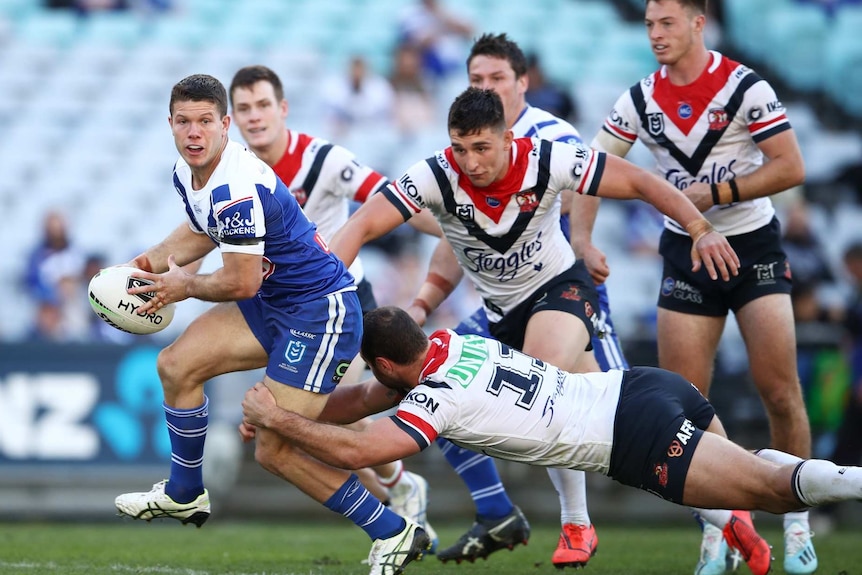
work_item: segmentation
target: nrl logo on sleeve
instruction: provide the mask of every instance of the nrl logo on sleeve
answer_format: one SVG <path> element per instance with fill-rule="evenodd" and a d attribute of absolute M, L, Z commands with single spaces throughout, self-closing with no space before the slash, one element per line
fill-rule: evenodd
<path fill-rule="evenodd" d="M 648 127 L 648 131 L 651 136 L 658 136 L 663 134 L 665 128 L 664 125 L 664 113 L 652 113 L 647 115 Z"/>

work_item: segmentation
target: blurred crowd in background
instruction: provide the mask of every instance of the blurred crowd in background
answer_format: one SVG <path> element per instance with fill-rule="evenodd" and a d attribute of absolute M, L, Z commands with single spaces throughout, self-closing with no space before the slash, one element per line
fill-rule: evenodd
<path fill-rule="evenodd" d="M 178 202 L 169 181 L 174 153 L 166 119 L 169 87 L 188 72 L 212 73 L 226 83 L 239 65 L 269 64 L 287 81 L 290 126 L 347 146 L 364 162 L 393 178 L 411 164 L 446 146 L 445 109 L 467 82 L 464 63 L 471 40 L 484 32 L 509 32 L 530 54 L 528 102 L 573 122 L 588 143 L 620 92 L 654 69 L 642 21 L 643 1 L 536 0 L 534 8 L 487 1 L 287 0 L 247 0 L 233 13 L 222 0 L 4 0 L 0 15 L 0 127 L 7 134 L 2 156 L 10 174 L 0 189 L 0 207 L 12 224 L 1 231 L 4 248 L 0 294 L 13 309 L 0 320 L 0 341 L 130 343 L 137 340 L 106 325 L 89 310 L 86 283 L 102 267 L 124 262 L 176 225 L 174 204 L 164 211 L 140 200 L 146 197 Z M 860 456 L 862 405 L 862 110 L 836 97 L 827 80 L 813 84 L 793 75 L 813 66 L 777 49 L 756 51 L 736 40 L 739 9 L 756 23 L 760 1 L 712 1 L 711 46 L 756 68 L 776 89 L 800 138 L 809 177 L 806 185 L 775 197 L 794 278 L 793 299 L 800 345 L 799 366 L 814 429 L 825 437 L 819 455 L 829 454 L 836 443 Z M 656 250 L 662 219 L 646 204 L 603 202 L 595 235 L 609 258 L 611 303 L 621 340 L 650 338 L 661 269 Z M 363 249 L 367 272 L 380 304 L 407 305 L 423 277 L 433 242 L 405 226 Z M 619 62 L 593 67 L 597 52 L 577 51 L 580 27 L 568 21 L 588 12 L 614 21 L 617 43 L 637 47 Z M 816 9 L 830 31 L 862 22 L 862 1 L 770 0 L 770 10 L 804 14 Z M 239 12 L 255 4 L 260 16 L 286 9 L 284 37 L 267 42 L 237 24 Z M 478 304 L 471 287 L 463 284 L 433 316 L 433 327 L 450 327 Z M 75 84 L 83 93 L 66 90 L 55 100 L 38 100 L 58 88 L 51 78 L 62 75 L 70 54 L 91 52 L 91 67 Z M 862 48 L 857 27 L 845 60 L 844 90 L 852 94 L 862 71 Z M 150 338 L 164 344 L 200 311 L 201 302 L 182 302 L 173 327 Z M 86 107 L 88 73 L 110 109 L 105 115 Z M 218 26 L 220 51 L 211 52 L 206 35 L 193 42 L 200 21 Z M 36 112 L 45 112 L 54 123 L 66 122 L 66 133 L 34 125 Z M 100 70 L 123 70 L 112 87 L 96 83 Z M 323 17 L 335 19 L 341 32 L 323 37 Z M 110 41 L 111 21 L 134 31 Z M 163 63 L 161 81 L 149 80 L 156 59 Z M 84 36 L 98 22 L 104 22 L 100 38 Z M 95 130 L 93 140 L 71 138 L 69 134 Z M 27 71 L 18 70 L 22 53 L 33 58 Z M 107 61 L 115 45 L 122 45 L 116 64 Z M 649 166 L 649 155 L 633 153 L 632 160 Z M 115 86 L 128 76 L 131 88 L 126 93 Z M 278 33 L 272 25 L 261 26 L 257 35 Z M 310 19 L 287 28 L 288 17 Z M 535 17 L 533 37 L 522 25 Z M 57 110 L 35 108 L 62 100 Z M 34 131 L 37 141 L 15 139 Z M 135 100 L 151 90 L 151 101 Z M 220 264 L 208 260 L 203 272 Z M 297 50 L 302 41 L 315 50 Z M 173 30 L 173 45 L 163 42 Z M 762 26 L 780 25 L 764 18 Z"/>

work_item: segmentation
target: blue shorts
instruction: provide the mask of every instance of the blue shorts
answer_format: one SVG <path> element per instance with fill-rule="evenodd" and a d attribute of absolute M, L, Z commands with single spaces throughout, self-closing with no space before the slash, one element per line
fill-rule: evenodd
<path fill-rule="evenodd" d="M 610 316 L 609 301 L 606 284 L 600 284 L 595 286 L 598 297 L 598 331 L 592 335 L 591 341 L 596 359 L 602 371 L 607 371 L 611 369 L 629 369 L 628 365 Z M 486 314 L 484 308 L 479 308 L 468 318 L 464 320 L 453 330 L 460 335 L 473 334 L 491 338 Z"/>
<path fill-rule="evenodd" d="M 692 456 L 701 437 L 715 415 L 714 408 L 693 385 L 680 375 L 663 369 L 648 367 L 635 367 L 623 374 L 623 384 L 615 419 L 611 457 L 608 475 L 621 483 L 645 490 L 675 503 L 682 503 L 685 483 Z"/>
<path fill-rule="evenodd" d="M 358 297 L 355 290 L 337 292 L 313 301 L 294 304 L 266 301 L 259 296 L 237 302 L 240 310 L 253 333 L 269 355 L 266 376 L 280 383 L 315 393 L 327 394 L 332 392 L 359 351 L 362 334 L 362 314 Z"/>

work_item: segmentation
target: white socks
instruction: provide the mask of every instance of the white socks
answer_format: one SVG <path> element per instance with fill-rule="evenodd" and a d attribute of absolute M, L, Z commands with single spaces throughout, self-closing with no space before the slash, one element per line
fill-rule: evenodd
<path fill-rule="evenodd" d="M 730 521 L 733 512 L 729 510 L 693 508 L 692 510 L 699 515 L 704 520 L 722 530 L 726 524 Z"/>
<path fill-rule="evenodd" d="M 850 466 L 839 466 L 829 461 L 812 459 L 804 461 L 797 466 L 793 474 L 793 490 L 797 497 L 807 506 L 812 507 L 847 500 L 862 500 L 862 468 Z"/>
<path fill-rule="evenodd" d="M 548 474 L 559 495 L 561 508 L 561 524 L 570 523 L 589 526 L 591 523 L 586 504 L 586 485 L 585 472 L 568 469 L 554 468 L 548 468 Z"/>

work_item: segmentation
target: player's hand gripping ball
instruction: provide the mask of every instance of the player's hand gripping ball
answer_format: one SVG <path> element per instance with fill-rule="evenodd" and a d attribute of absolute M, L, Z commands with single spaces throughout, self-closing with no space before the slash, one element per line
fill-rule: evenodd
<path fill-rule="evenodd" d="M 144 285 L 153 285 L 150 281 L 130 276 L 138 269 L 128 266 L 116 266 L 103 269 L 92 278 L 88 288 L 89 302 L 95 313 L 108 324 L 119 330 L 134 334 L 142 335 L 156 333 L 167 327 L 173 319 L 175 308 L 173 303 L 156 310 L 152 309 L 142 315 L 136 311 L 156 295 L 152 292 L 128 294 L 127 289 Z"/>

